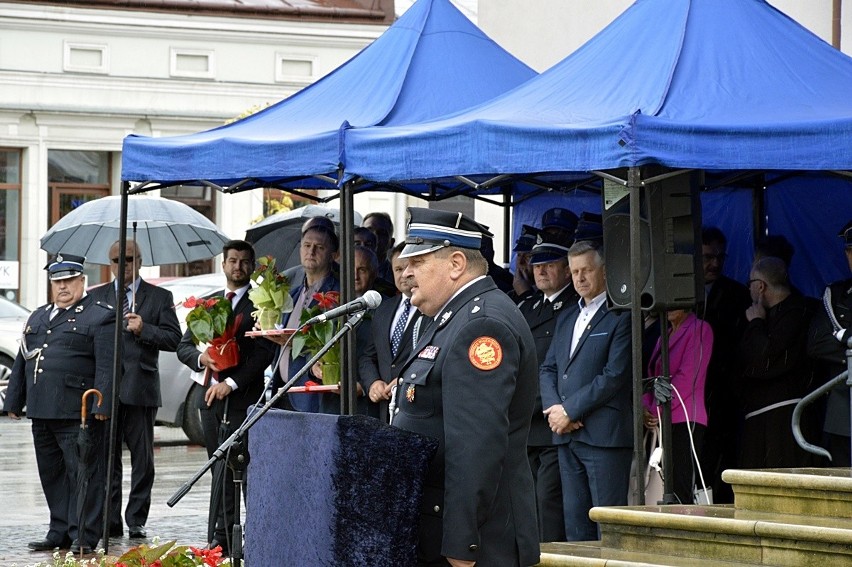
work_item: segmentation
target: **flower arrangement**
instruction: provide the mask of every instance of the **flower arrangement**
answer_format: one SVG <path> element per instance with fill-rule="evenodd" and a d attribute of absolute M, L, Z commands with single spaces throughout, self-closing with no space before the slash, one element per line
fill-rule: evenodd
<path fill-rule="evenodd" d="M 241 322 L 241 313 L 229 326 L 229 321 L 233 312 L 230 300 L 224 297 L 200 298 L 190 297 L 183 303 L 184 307 L 191 309 L 186 318 L 187 326 L 195 344 L 208 344 L 207 352 L 220 371 L 235 366 L 239 361 L 239 353 L 235 337 L 235 333 Z"/>
<path fill-rule="evenodd" d="M 111 556 L 105 556 L 102 549 L 98 551 L 98 556 L 90 559 L 78 559 L 71 552 L 67 552 L 64 557 L 58 552 L 53 552 L 53 563 L 39 562 L 32 567 L 197 567 L 208 567 L 231 566 L 230 560 L 222 557 L 222 551 L 221 547 L 210 549 L 201 549 L 189 546 L 176 545 L 175 540 L 159 545 L 158 538 L 154 538 L 151 547 L 145 544 L 132 548 L 119 557 Z"/>
<path fill-rule="evenodd" d="M 315 354 L 332 339 L 335 333 L 339 330 L 340 324 L 338 320 L 331 320 L 305 327 L 293 336 L 291 353 L 293 360 L 303 354 L 310 356 Z M 339 292 L 331 291 L 323 293 L 316 293 L 312 297 L 315 304 L 302 310 L 299 323 L 302 325 L 311 318 L 321 314 L 339 305 Z M 340 380 L 340 345 L 336 343 L 320 360 L 322 371 L 322 382 L 326 385 L 338 384 Z"/>
<path fill-rule="evenodd" d="M 261 330 L 270 330 L 275 329 L 281 318 L 281 314 L 291 312 L 293 308 L 293 301 L 289 294 L 290 284 L 287 278 L 276 270 L 275 265 L 276 260 L 270 256 L 265 256 L 258 259 L 258 266 L 251 276 L 251 280 L 256 284 L 248 293 L 250 298 L 256 309 L 251 315 L 258 323 Z"/>
<path fill-rule="evenodd" d="M 190 310 L 186 317 L 187 325 L 192 337 L 194 344 L 211 343 L 213 339 L 220 336 L 225 332 L 232 310 L 231 302 L 224 297 L 202 298 L 189 297 L 182 305 Z"/>

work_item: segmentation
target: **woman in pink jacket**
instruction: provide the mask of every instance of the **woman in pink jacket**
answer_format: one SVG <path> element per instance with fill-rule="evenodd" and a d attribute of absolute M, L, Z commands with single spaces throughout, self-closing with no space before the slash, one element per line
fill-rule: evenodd
<path fill-rule="evenodd" d="M 704 393 L 707 370 L 713 345 L 713 334 L 709 324 L 699 319 L 691 311 L 674 310 L 668 312 L 669 330 L 669 370 L 673 386 L 681 396 L 672 391 L 672 464 L 674 493 L 681 503 L 690 505 L 693 501 L 693 486 L 698 479 L 689 433 L 691 429 L 694 446 L 699 459 L 707 418 Z M 643 398 L 645 409 L 645 423 L 647 427 L 656 427 L 658 421 L 653 393 L 646 393 Z M 651 356 L 648 367 L 649 376 L 662 376 L 661 344 L 658 340 Z"/>

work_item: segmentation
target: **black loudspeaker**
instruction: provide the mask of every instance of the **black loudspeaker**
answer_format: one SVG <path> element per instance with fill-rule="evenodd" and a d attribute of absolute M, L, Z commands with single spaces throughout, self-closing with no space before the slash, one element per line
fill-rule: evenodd
<path fill-rule="evenodd" d="M 642 178 L 651 180 L 640 188 L 640 305 L 642 309 L 658 311 L 693 307 L 704 298 L 703 269 L 701 262 L 701 214 L 699 194 L 703 172 L 693 171 L 665 177 L 662 168 L 642 168 Z M 614 308 L 630 308 L 633 302 L 631 295 L 630 250 L 630 208 L 628 188 L 614 181 L 605 180 L 603 194 L 603 225 L 607 291 Z"/>

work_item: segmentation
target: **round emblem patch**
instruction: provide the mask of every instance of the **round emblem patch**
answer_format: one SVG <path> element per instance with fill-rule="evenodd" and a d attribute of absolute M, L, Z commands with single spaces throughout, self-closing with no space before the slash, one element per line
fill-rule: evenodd
<path fill-rule="evenodd" d="M 495 369 L 501 364 L 503 356 L 502 348 L 498 341 L 491 337 L 484 336 L 476 339 L 472 342 L 469 348 L 469 360 L 475 368 L 486 371 Z"/>

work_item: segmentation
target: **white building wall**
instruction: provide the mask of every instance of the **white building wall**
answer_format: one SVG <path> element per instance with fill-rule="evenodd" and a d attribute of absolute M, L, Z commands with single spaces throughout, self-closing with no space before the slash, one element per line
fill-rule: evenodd
<path fill-rule="evenodd" d="M 113 152 L 111 179 L 112 193 L 120 193 L 120 152 L 123 138 L 132 133 L 157 136 L 186 134 L 218 126 L 253 108 L 260 108 L 279 101 L 338 67 L 377 37 L 385 26 L 285 21 L 81 9 L 0 2 L 0 148 L 22 148 L 21 265 L 21 303 L 32 308 L 45 301 L 48 286 L 41 270 L 48 255 L 39 249 L 39 239 L 48 228 L 47 150 L 53 149 Z M 262 213 L 262 192 L 249 192 L 238 195 L 217 195 L 217 223 L 228 236 L 241 238 L 249 221 Z"/>

